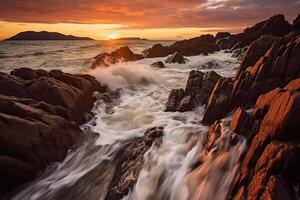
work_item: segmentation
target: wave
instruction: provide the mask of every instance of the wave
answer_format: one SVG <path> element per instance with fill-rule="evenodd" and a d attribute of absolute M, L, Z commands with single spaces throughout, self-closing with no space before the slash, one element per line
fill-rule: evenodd
<path fill-rule="evenodd" d="M 134 88 L 134 86 L 140 86 L 152 84 L 158 84 L 162 82 L 162 79 L 160 75 L 157 70 L 153 69 L 145 64 L 138 64 L 133 62 L 131 63 L 122 63 L 111 66 L 107 68 L 97 68 L 89 73 L 98 79 L 97 80 L 104 84 L 109 85 L 110 89 L 127 88 Z"/>

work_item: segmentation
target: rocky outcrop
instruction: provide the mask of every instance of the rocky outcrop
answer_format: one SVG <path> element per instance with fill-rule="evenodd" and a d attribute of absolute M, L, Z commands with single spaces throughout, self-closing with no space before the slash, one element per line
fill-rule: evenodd
<path fill-rule="evenodd" d="M 235 178 L 232 189 L 229 195 L 229 199 L 275 199 L 295 199 L 299 195 L 295 188 L 299 186 L 300 180 L 299 173 L 300 161 L 297 156 L 300 153 L 299 136 L 298 132 L 300 127 L 299 123 L 297 122 L 300 117 L 300 79 L 296 79 L 288 84 L 284 89 L 277 88 L 267 93 L 260 96 L 256 102 L 254 109 L 250 114 L 247 114 L 240 109 L 237 110 L 232 120 L 231 125 L 233 129 L 248 137 L 249 148 L 242 160 L 241 168 Z M 244 128 L 245 126 L 250 127 L 254 130 L 250 136 L 249 134 L 249 128 Z"/>
<path fill-rule="evenodd" d="M 289 33 L 292 27 L 285 19 L 283 15 L 276 15 L 266 20 L 261 22 L 257 24 L 252 27 L 245 29 L 243 33 L 232 35 L 230 37 L 222 39 L 218 41 L 219 47 L 222 43 L 222 48 L 229 49 L 234 48 L 232 49 L 242 48 L 249 45 L 254 41 L 263 35 L 278 36 L 283 36 Z"/>
<path fill-rule="evenodd" d="M 167 63 L 171 63 L 186 64 L 184 63 L 188 62 L 190 61 L 181 54 L 182 53 L 176 52 L 175 53 L 168 57 L 165 61 Z"/>
<path fill-rule="evenodd" d="M 144 154 L 151 146 L 155 140 L 158 140 L 163 136 L 163 127 L 155 127 L 147 130 L 146 131 L 143 138 L 136 138 L 131 141 L 126 147 L 121 149 L 117 155 L 115 162 L 116 170 L 112 178 L 110 186 L 105 199 L 109 200 L 112 199 L 122 199 L 132 189 L 136 182 L 140 171 L 142 169 L 144 161 Z M 159 144 L 159 141 L 156 143 Z"/>
<path fill-rule="evenodd" d="M 167 55 L 174 53 L 166 46 L 164 46 L 160 44 L 156 44 L 154 45 L 150 48 L 149 49 L 145 49 L 142 54 L 145 58 L 149 58 L 162 57 L 169 56 Z"/>
<path fill-rule="evenodd" d="M 161 68 L 165 68 L 165 66 L 163 62 L 162 61 L 158 61 L 153 63 L 152 62 L 151 67 Z"/>
<path fill-rule="evenodd" d="M 164 57 L 168 55 L 173 53 L 178 52 L 185 56 L 193 56 L 203 54 L 207 55 L 209 53 L 213 53 L 213 52 L 218 50 L 218 48 L 215 42 L 216 41 L 213 35 L 202 35 L 202 36 L 186 40 L 179 41 L 169 46 L 162 46 L 161 44 L 157 44 L 150 48 L 145 50 L 143 54 L 143 56 L 148 58 L 159 57 Z"/>
<path fill-rule="evenodd" d="M 260 51 L 256 52 L 255 48 L 250 47 L 235 76 L 235 78 L 231 83 L 233 86 L 231 91 L 226 92 L 227 96 L 226 101 L 220 100 L 216 100 L 219 96 L 217 88 L 216 87 L 210 99 L 215 100 L 209 102 L 208 106 L 203 118 L 203 123 L 213 123 L 214 121 L 223 117 L 230 111 L 239 106 L 250 106 L 254 104 L 258 96 L 277 87 L 282 87 L 290 81 L 300 76 L 300 63 L 298 57 L 300 53 L 300 38 L 298 37 L 293 38 L 283 37 L 273 42 L 271 46 L 267 51 L 265 49 L 272 43 L 267 41 L 267 45 L 263 44 L 263 50 L 267 52 L 253 65 L 250 65 L 257 59 L 257 55 L 261 55 Z M 222 107 L 222 111 L 217 109 Z M 226 102 L 226 105 L 223 103 Z M 219 87 L 219 85 L 215 86 Z"/>
<path fill-rule="evenodd" d="M 84 122 L 88 119 L 87 115 L 92 107 L 94 100 L 93 95 L 94 91 L 103 92 L 107 89 L 99 83 L 92 77 L 88 75 L 74 75 L 61 72 L 56 70 L 48 72 L 41 70 L 34 70 L 26 68 L 21 68 L 11 72 L 11 75 L 0 73 L 0 139 L 0 181 L 1 188 L 0 193 L 1 195 L 24 183 L 31 180 L 42 170 L 51 163 L 63 160 L 68 151 L 82 134 L 79 124 Z"/>
<path fill-rule="evenodd" d="M 196 71 L 194 70 L 190 72 L 188 80 L 186 86 L 185 90 L 181 89 L 173 89 L 170 94 L 166 106 L 166 111 L 171 111 L 173 112 L 178 111 L 183 112 L 192 110 L 195 107 L 199 105 L 206 104 L 208 101 L 208 99 L 213 90 L 215 85 L 221 77 L 221 76 L 216 73 L 212 71 L 205 73 L 200 72 L 202 71 Z"/>
<path fill-rule="evenodd" d="M 110 53 L 102 53 L 98 55 L 95 57 L 95 61 L 92 63 L 91 68 L 94 69 L 98 67 L 108 67 L 113 64 L 115 64 L 121 62 L 125 62 L 138 60 L 143 58 L 143 56 L 136 54 L 135 54 L 130 50 L 128 46 L 124 46 Z"/>

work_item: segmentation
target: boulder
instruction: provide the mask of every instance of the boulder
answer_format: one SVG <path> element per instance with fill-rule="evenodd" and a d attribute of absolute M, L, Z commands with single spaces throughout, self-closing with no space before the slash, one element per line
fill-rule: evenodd
<path fill-rule="evenodd" d="M 181 54 L 182 53 L 176 52 L 175 53 L 168 57 L 165 61 L 167 63 L 171 63 L 186 64 L 184 63 L 188 62 L 190 61 Z"/>
<path fill-rule="evenodd" d="M 217 40 L 230 37 L 232 35 L 228 32 L 218 32 L 215 37 L 216 40 L 217 38 Z"/>
<path fill-rule="evenodd" d="M 34 70 L 26 68 L 12 70 L 11 75 L 0 72 L 0 169 L 0 194 L 4 194 L 31 180 L 51 163 L 62 161 L 70 149 L 75 145 L 78 138 L 83 135 L 79 125 L 87 120 L 87 115 L 92 107 L 94 101 L 93 94 L 95 91 L 102 93 L 106 91 L 106 87 L 103 86 L 92 77 L 88 75 L 74 75 L 61 72 L 57 70 L 49 72 L 42 70 Z"/>
<path fill-rule="evenodd" d="M 156 44 L 154 45 L 150 48 L 149 49 L 145 49 L 142 54 L 143 56 L 147 58 L 162 57 L 169 56 L 167 55 L 174 53 L 172 52 L 171 52 L 169 48 L 160 44 Z"/>
<path fill-rule="evenodd" d="M 130 50 L 128 46 L 124 46 L 110 53 L 102 53 L 98 55 L 95 57 L 95 61 L 92 63 L 91 68 L 94 69 L 98 67 L 108 67 L 113 64 L 115 64 L 121 62 L 125 62 L 139 60 L 143 58 L 143 56 L 136 54 L 135 54 Z"/>
<path fill-rule="evenodd" d="M 161 68 L 165 68 L 165 66 L 163 62 L 162 61 L 158 61 L 153 63 L 152 62 L 151 67 Z"/>

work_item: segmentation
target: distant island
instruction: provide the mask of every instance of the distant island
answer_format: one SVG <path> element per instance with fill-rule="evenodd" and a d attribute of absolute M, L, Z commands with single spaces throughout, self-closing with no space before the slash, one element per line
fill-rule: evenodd
<path fill-rule="evenodd" d="M 43 31 L 39 32 L 31 31 L 24 31 L 26 32 L 21 32 L 10 38 L 6 39 L 7 40 L 9 41 L 14 40 L 12 41 L 19 40 L 93 40 L 92 38 L 86 37 L 79 37 L 71 35 L 66 35 L 56 32 L 51 32 Z"/>
<path fill-rule="evenodd" d="M 110 39 L 114 41 L 121 40 L 140 40 L 147 41 L 148 39 L 136 37 L 127 37 L 123 38 L 112 39 Z"/>

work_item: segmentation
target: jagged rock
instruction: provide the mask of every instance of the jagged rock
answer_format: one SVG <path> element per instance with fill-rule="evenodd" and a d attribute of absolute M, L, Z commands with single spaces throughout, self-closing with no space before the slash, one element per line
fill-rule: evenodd
<path fill-rule="evenodd" d="M 182 89 L 173 89 L 170 94 L 167 102 L 165 111 L 168 112 L 174 112 L 178 110 L 177 108 L 181 101 L 184 97 L 184 90 Z"/>
<path fill-rule="evenodd" d="M 209 97 L 213 90 L 215 85 L 221 77 L 220 75 L 213 71 L 203 73 L 200 71 L 192 70 L 189 75 L 185 90 L 181 89 L 173 89 L 170 94 L 166 106 L 166 111 L 170 111 L 173 112 L 178 111 L 182 112 L 189 111 L 199 105 L 207 104 Z"/>
<path fill-rule="evenodd" d="M 93 91 L 103 92 L 107 89 L 99 83 L 92 77 L 88 75 L 73 75 L 56 71 L 47 72 L 43 70 L 33 70 L 25 68 L 13 70 L 10 75 L 4 73 L 0 73 L 0 161 L 0 194 L 4 194 L 9 191 L 33 179 L 40 171 L 44 169 L 50 164 L 64 159 L 68 151 L 76 142 L 82 134 L 79 124 L 87 121 L 86 114 L 92 108 L 94 100 L 93 95 Z"/>
<path fill-rule="evenodd" d="M 242 60 L 244 55 L 248 48 L 246 47 L 242 47 L 244 48 L 239 48 L 234 50 L 232 53 L 232 57 L 237 58 L 237 60 L 240 60 L 238 61 Z"/>
<path fill-rule="evenodd" d="M 188 62 L 190 61 L 181 54 L 182 53 L 176 52 L 174 54 L 168 57 L 165 61 L 167 63 L 173 63 L 186 64 L 184 63 Z"/>
<path fill-rule="evenodd" d="M 295 199 L 298 193 L 292 188 L 300 183 L 299 174 L 300 161 L 297 156 L 300 152 L 300 147 L 299 142 L 300 136 L 298 133 L 300 126 L 297 122 L 300 117 L 300 81 L 297 79 L 291 82 L 283 89 L 277 88 L 259 97 L 251 115 L 257 120 L 252 122 L 252 127 L 259 125 L 254 133 L 254 137 L 249 140 L 249 148 L 242 161 L 241 168 L 235 178 L 232 189 L 228 199 L 237 199 L 241 197 L 248 199 L 266 199 L 276 197 L 276 199 Z M 239 129 L 244 135 L 248 130 L 246 129 Z M 238 122 L 237 126 L 241 125 L 245 122 Z M 259 120 L 259 124 L 254 122 Z"/>
<path fill-rule="evenodd" d="M 230 96 L 232 91 L 232 87 L 233 87 L 232 83 L 229 79 L 221 78 L 223 79 L 219 79 L 210 95 L 206 110 L 203 117 L 202 122 L 206 124 L 210 124 L 214 122 L 217 119 L 219 119 L 223 117 L 229 112 L 232 107 L 230 100 Z"/>
<path fill-rule="evenodd" d="M 124 46 L 110 53 L 102 53 L 98 55 L 95 57 L 95 61 L 92 63 L 91 68 L 94 69 L 98 67 L 107 67 L 113 64 L 115 64 L 121 62 L 125 62 L 138 60 L 143 58 L 143 56 L 136 54 L 135 54 L 130 50 L 128 46 Z"/>
<path fill-rule="evenodd" d="M 293 20 L 293 29 L 300 30 L 300 14 L 296 17 L 297 18 Z"/>
<path fill-rule="evenodd" d="M 253 27 L 245 29 L 243 33 L 241 33 L 233 35 L 226 39 L 222 39 L 222 43 L 227 45 L 223 45 L 223 48 L 229 48 L 227 49 L 234 48 L 232 49 L 242 48 L 249 45 L 254 41 L 263 35 L 279 36 L 283 36 L 289 33 L 291 29 L 291 25 L 286 21 L 283 15 L 276 15 L 272 17 L 253 26 Z"/>
<path fill-rule="evenodd" d="M 215 39 L 216 39 L 219 40 L 217 39 L 227 38 L 231 36 L 232 35 L 228 32 L 218 32 L 215 37 Z"/>
<path fill-rule="evenodd" d="M 241 107 L 239 107 L 235 112 L 232 118 L 230 125 L 231 130 L 235 132 L 237 134 L 241 134 L 249 132 L 247 131 L 247 126 L 249 123 L 250 118 L 247 112 Z"/>
<path fill-rule="evenodd" d="M 163 136 L 163 127 L 155 127 L 153 128 L 147 129 L 145 133 L 143 138 L 136 138 L 132 140 L 123 148 L 119 152 L 114 162 L 116 167 L 116 170 L 114 174 L 108 191 L 106 195 L 105 199 L 109 200 L 112 199 L 120 199 L 126 195 L 133 187 L 137 180 L 139 173 L 143 166 L 144 159 L 144 153 L 150 148 L 154 141 L 154 140 L 158 139 Z"/>
<path fill-rule="evenodd" d="M 152 62 L 151 67 L 161 68 L 165 68 L 165 66 L 163 62 L 159 61 L 153 63 Z"/>
<path fill-rule="evenodd" d="M 203 123 L 213 123 L 215 120 L 223 118 L 229 111 L 239 106 L 252 106 L 260 95 L 269 91 L 277 87 L 282 87 L 290 81 L 300 76 L 300 62 L 297 58 L 300 54 L 300 37 L 291 38 L 283 37 L 275 41 L 267 51 L 265 47 L 263 48 L 266 53 L 252 66 L 247 66 L 247 63 L 253 63 L 257 58 L 256 54 L 261 55 L 261 53 L 254 53 L 256 48 L 249 48 L 239 68 L 233 83 L 233 87 L 230 95 L 225 95 L 217 102 L 218 96 L 213 92 L 210 99 L 213 100 L 208 105 L 203 118 Z M 271 43 L 267 42 L 268 47 Z"/>
<path fill-rule="evenodd" d="M 151 47 L 151 48 L 144 50 L 142 55 L 147 58 L 162 57 L 169 56 L 167 55 L 174 53 L 172 52 L 171 52 L 169 48 L 161 45 L 162 44 L 156 44 Z"/>
<path fill-rule="evenodd" d="M 261 57 L 265 55 L 265 54 L 270 48 L 277 38 L 278 37 L 267 36 L 269 35 L 265 35 L 263 36 L 262 36 L 251 44 L 248 49 L 236 73 L 235 77 L 238 77 L 241 72 L 242 71 L 246 70 L 247 67 L 255 65 L 255 64 Z"/>

